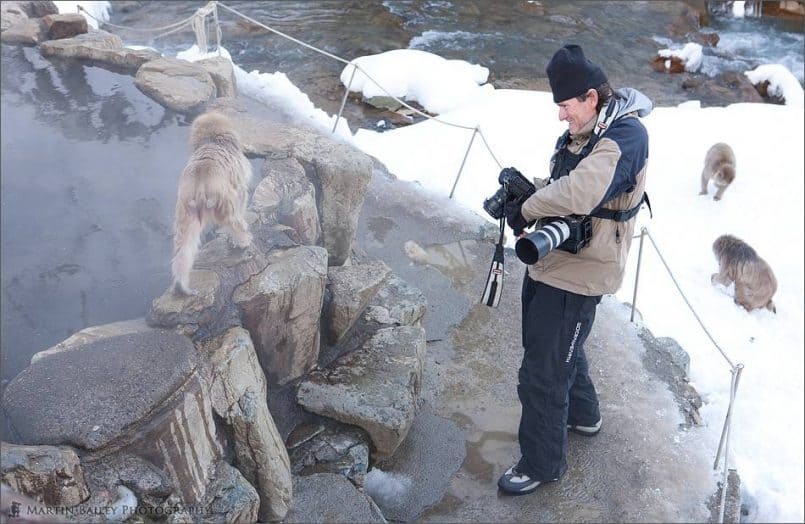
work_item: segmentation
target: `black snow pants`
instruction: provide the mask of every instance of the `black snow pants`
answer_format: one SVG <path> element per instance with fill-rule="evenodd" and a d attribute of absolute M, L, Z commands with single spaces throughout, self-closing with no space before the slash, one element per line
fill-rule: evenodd
<path fill-rule="evenodd" d="M 560 478 L 566 472 L 567 424 L 591 426 L 596 424 L 600 418 L 597 394 L 588 372 L 588 365 L 583 347 L 594 321 L 596 306 L 601 301 L 601 296 L 585 296 L 562 290 L 531 279 L 526 271 L 522 292 L 522 331 L 524 354 L 519 373 L 518 395 L 522 406 L 522 414 L 518 434 L 522 457 L 518 469 L 535 480 L 548 481 Z"/>

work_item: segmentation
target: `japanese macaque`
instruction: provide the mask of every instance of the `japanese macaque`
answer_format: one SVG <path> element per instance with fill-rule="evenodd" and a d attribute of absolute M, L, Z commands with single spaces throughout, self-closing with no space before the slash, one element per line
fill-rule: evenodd
<path fill-rule="evenodd" d="M 753 248 L 740 239 L 730 235 L 722 235 L 716 239 L 713 245 L 713 250 L 719 264 L 719 272 L 711 275 L 711 282 L 721 284 L 726 286 L 733 282 L 735 283 L 735 302 L 749 311 L 753 309 L 764 308 L 776 313 L 776 308 L 772 300 L 777 288 L 777 282 L 772 270 L 765 260 L 759 257 Z"/>
<path fill-rule="evenodd" d="M 243 152 L 241 143 L 230 120 L 222 113 L 210 112 L 201 115 L 193 122 L 190 137 L 191 155 L 179 179 L 174 228 L 174 253 L 172 261 L 173 291 L 183 294 L 194 294 L 189 285 L 189 276 L 198 251 L 203 230 L 209 223 L 229 229 L 231 240 L 235 247 L 244 248 L 250 245 L 252 237 L 244 216 L 248 201 L 248 188 L 252 173 L 250 164 Z"/>
<path fill-rule="evenodd" d="M 711 178 L 717 189 L 713 199 L 719 201 L 727 187 L 731 184 L 735 177 L 735 157 L 733 151 L 730 146 L 724 143 L 717 143 L 710 148 L 706 154 L 704 167 L 701 176 L 701 188 L 700 195 L 704 195 L 708 193 L 708 184 Z"/>

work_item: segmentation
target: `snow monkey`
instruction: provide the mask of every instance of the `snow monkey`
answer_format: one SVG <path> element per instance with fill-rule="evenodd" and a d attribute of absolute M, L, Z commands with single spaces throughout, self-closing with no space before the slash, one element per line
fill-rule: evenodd
<path fill-rule="evenodd" d="M 704 195 L 708 193 L 708 182 L 712 179 L 716 186 L 717 190 L 714 196 L 714 200 L 720 200 L 725 190 L 735 178 L 735 157 L 732 149 L 727 143 L 716 143 L 706 152 L 705 163 L 701 177 L 701 188 L 700 195 Z"/>
<path fill-rule="evenodd" d="M 776 308 L 771 300 L 777 289 L 777 282 L 772 270 L 765 260 L 759 257 L 753 248 L 740 239 L 730 235 L 722 235 L 716 239 L 713 245 L 713 251 L 719 263 L 719 272 L 711 275 L 711 282 L 726 286 L 735 281 L 735 302 L 748 310 L 765 307 L 776 314 Z"/>
<path fill-rule="evenodd" d="M 243 152 L 241 143 L 232 123 L 225 115 L 215 112 L 209 112 L 198 116 L 192 124 L 189 143 L 191 155 L 179 179 L 174 228 L 174 252 L 172 262 L 173 290 L 183 294 L 192 294 L 189 284 L 189 275 L 198 251 L 202 232 L 207 225 L 211 223 L 229 228 L 234 247 L 245 248 L 253 241 L 244 217 L 248 199 L 248 188 L 252 173 L 250 164 Z"/>

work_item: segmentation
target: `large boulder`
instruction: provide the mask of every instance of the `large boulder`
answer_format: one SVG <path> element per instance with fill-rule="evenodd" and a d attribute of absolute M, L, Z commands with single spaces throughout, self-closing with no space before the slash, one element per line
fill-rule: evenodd
<path fill-rule="evenodd" d="M 282 385 L 305 374 L 314 367 L 317 362 L 320 344 L 319 334 L 320 318 L 327 273 L 327 251 L 317 246 L 301 246 L 272 252 L 267 255 L 268 265 L 263 271 L 235 289 L 232 299 L 241 311 L 243 325 L 250 333 L 263 369 L 271 387 Z"/>
<path fill-rule="evenodd" d="M 70 13 L 68 14 L 53 14 L 47 15 L 42 18 L 44 24 L 47 29 L 48 38 L 54 40 L 74 37 L 88 32 L 88 28 L 87 19 L 79 13 Z"/>
<path fill-rule="evenodd" d="M 327 342 L 332 345 L 336 344 L 349 330 L 386 280 L 391 272 L 390 268 L 382 261 L 374 261 L 366 264 L 332 267 L 328 271 L 328 294 L 324 307 L 322 319 L 324 332 L 327 338 Z"/>
<path fill-rule="evenodd" d="M 120 335 L 125 335 L 140 332 L 148 329 L 144 318 L 128 320 L 88 327 L 75 333 L 63 341 L 48 349 L 35 353 L 31 359 L 31 365 L 41 359 L 58 353 L 80 349 L 85 345 L 94 341 Z"/>
<path fill-rule="evenodd" d="M 50 506 L 69 507 L 79 504 L 90 496 L 77 453 L 72 448 L 65 446 L 34 446 L 16 445 L 4 442 L 0 446 L 0 479 L 15 491 L 31 497 L 36 500 Z"/>
<path fill-rule="evenodd" d="M 235 465 L 249 482 L 256 487 L 261 499 L 259 517 L 261 522 L 281 520 L 291 507 L 292 485 L 289 458 L 281 436 L 268 409 L 266 382 L 250 337 L 247 331 L 242 328 L 233 328 L 222 336 L 203 344 L 202 349 L 211 364 L 212 372 L 211 402 L 214 410 L 228 427 L 234 441 Z"/>
<path fill-rule="evenodd" d="M 54 352 L 37 360 L 13 379 L 6 388 L 2 403 L 12 430 L 21 443 L 35 445 L 68 445 L 84 450 L 91 457 L 106 457 L 124 452 L 146 459 L 168 475 L 180 501 L 187 504 L 196 504 L 203 500 L 212 469 L 221 452 L 217 439 L 209 396 L 209 378 L 190 340 L 172 331 L 146 328 L 137 332 L 96 339 L 66 351 Z"/>
<path fill-rule="evenodd" d="M 239 470 L 222 460 L 217 462 L 214 474 L 208 489 L 204 507 L 206 511 L 201 520 L 206 523 L 239 523 L 268 522 L 263 518 L 258 516 L 261 499 L 254 487 L 247 481 Z"/>
<path fill-rule="evenodd" d="M 144 63 L 138 70 L 135 77 L 135 85 L 146 94 L 166 107 L 181 113 L 195 113 L 202 109 L 208 101 L 216 96 L 216 87 L 211 75 L 204 67 L 184 60 L 173 58 L 161 58 Z"/>
<path fill-rule="evenodd" d="M 212 57 L 194 63 L 204 68 L 210 75 L 215 85 L 217 93 L 217 97 L 237 97 L 237 85 L 232 62 L 224 57 Z"/>
<path fill-rule="evenodd" d="M 427 301 L 422 291 L 410 285 L 402 279 L 395 275 L 391 275 L 384 286 L 380 290 L 365 310 L 363 317 L 366 322 L 383 326 L 406 325 L 421 325 L 422 321 L 427 310 Z"/>
<path fill-rule="evenodd" d="M 379 460 L 391 456 L 405 437 L 413 421 L 420 392 L 425 354 L 425 330 L 418 326 L 402 326 L 381 329 L 361 348 L 338 358 L 326 369 L 311 373 L 298 385 L 297 400 L 308 411 L 362 428 L 369 434 L 374 446 L 374 458 Z"/>
<path fill-rule="evenodd" d="M 160 57 L 159 53 L 148 49 L 136 50 L 125 48 L 120 37 L 102 30 L 90 30 L 89 32 L 70 38 L 55 40 L 49 40 L 40 44 L 39 49 L 43 56 L 52 56 L 87 60 L 91 60 L 101 65 L 107 65 L 129 71 L 137 70 L 142 64 Z"/>
<path fill-rule="evenodd" d="M 234 248 L 225 234 L 219 234 L 202 246 L 195 261 L 194 269 L 190 274 L 190 287 L 194 290 L 194 294 L 186 295 L 175 293 L 169 289 L 164 294 L 153 301 L 147 319 L 149 326 L 178 327 L 185 334 L 198 338 L 210 338 L 222 334 L 229 328 L 240 325 L 239 311 L 231 302 L 233 290 L 261 272 L 268 265 L 261 249 L 254 245 L 244 249 Z"/>
<path fill-rule="evenodd" d="M 358 219 L 372 173 L 372 161 L 370 157 L 352 146 L 315 133 L 281 123 L 268 123 L 233 109 L 225 110 L 235 123 L 247 154 L 257 156 L 289 156 L 295 158 L 303 164 L 317 190 L 318 211 L 322 230 L 322 243 L 330 254 L 329 264 L 336 266 L 343 265 L 349 257 L 357 228 Z"/>
<path fill-rule="evenodd" d="M 6 29 L 0 35 L 0 39 L 3 43 L 14 44 L 35 45 L 46 39 L 45 30 L 40 19 L 32 19 L 24 18 L 15 21 Z"/>
<path fill-rule="evenodd" d="M 13 1 L 0 2 L 0 31 L 4 32 L 9 28 L 29 18 L 28 16 L 19 4 L 21 2 Z"/>
<path fill-rule="evenodd" d="M 321 238 L 321 228 L 316 200 L 316 191 L 314 185 L 308 180 L 303 167 L 296 159 L 289 157 L 283 158 L 267 158 L 261 169 L 262 180 L 255 190 L 253 205 L 256 209 L 260 207 L 265 212 L 270 209 L 278 223 L 292 227 L 298 235 L 302 244 L 309 245 L 318 245 Z"/>

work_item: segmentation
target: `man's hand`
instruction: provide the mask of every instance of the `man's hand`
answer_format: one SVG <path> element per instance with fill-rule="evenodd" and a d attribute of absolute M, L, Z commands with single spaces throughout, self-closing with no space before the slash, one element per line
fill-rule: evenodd
<path fill-rule="evenodd" d="M 507 202 L 504 207 L 505 216 L 508 224 L 513 231 L 514 235 L 517 236 L 521 235 L 528 224 L 521 214 L 521 204 L 514 202 Z"/>

